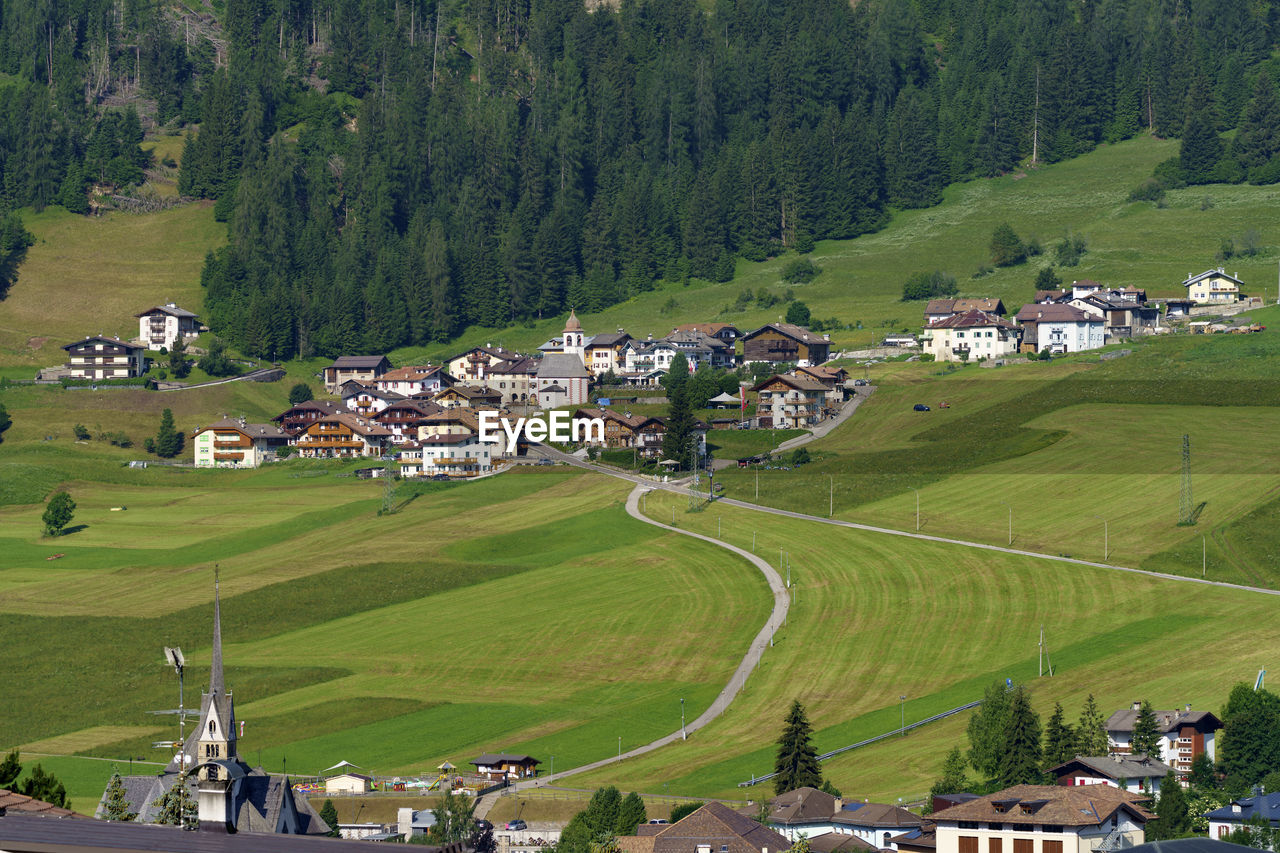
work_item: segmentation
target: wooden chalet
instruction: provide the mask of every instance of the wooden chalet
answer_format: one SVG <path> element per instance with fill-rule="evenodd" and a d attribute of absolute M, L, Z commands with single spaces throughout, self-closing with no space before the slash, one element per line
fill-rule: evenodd
<path fill-rule="evenodd" d="M 221 467 L 244 468 L 258 467 L 268 456 L 289 443 L 290 435 L 274 424 L 251 424 L 242 419 L 227 418 L 197 430 L 193 436 L 195 467 Z"/>
<path fill-rule="evenodd" d="M 408 399 L 394 402 L 373 416 L 372 420 L 394 433 L 392 441 L 397 444 L 417 437 L 419 427 L 429 416 L 442 412 L 443 408 L 430 400 Z"/>
<path fill-rule="evenodd" d="M 537 775 L 537 765 L 542 762 L 528 755 L 501 753 L 486 753 L 469 762 L 476 767 L 477 775 L 483 776 L 493 781 L 533 777 Z"/>
<path fill-rule="evenodd" d="M 431 399 L 444 409 L 463 407 L 468 408 L 484 409 L 488 408 L 497 409 L 501 405 L 502 395 L 500 391 L 480 386 L 459 384 L 445 389 L 434 395 Z"/>
<path fill-rule="evenodd" d="M 94 336 L 63 346 L 68 355 L 67 367 L 72 377 L 84 379 L 106 379 L 135 378 L 141 376 L 146 370 L 145 348 L 113 337 Z"/>
<path fill-rule="evenodd" d="M 291 436 L 295 437 L 304 431 L 307 427 L 325 417 L 347 411 L 341 403 L 329 401 L 312 400 L 294 405 L 272 419 L 283 430 Z"/>
<path fill-rule="evenodd" d="M 805 366 L 821 364 L 829 360 L 830 344 L 828 338 L 796 325 L 784 323 L 772 323 L 742 336 L 744 363 L 759 362 L 784 363 L 790 362 Z"/>
<path fill-rule="evenodd" d="M 489 369 L 503 362 L 516 360 L 522 357 L 518 354 L 499 347 L 484 346 L 473 348 L 448 359 L 445 366 L 449 375 L 458 382 L 480 382 L 485 379 Z"/>
<path fill-rule="evenodd" d="M 750 389 L 758 394 L 757 417 L 760 428 L 788 429 L 812 427 L 822 419 L 827 390 L 825 385 L 808 377 L 789 374 L 773 375 Z"/>
<path fill-rule="evenodd" d="M 341 356 L 323 370 L 323 377 L 326 390 L 330 393 L 336 393 L 342 384 L 350 380 L 354 380 L 369 385 L 389 371 L 392 367 L 386 356 Z"/>
<path fill-rule="evenodd" d="M 307 427 L 294 441 L 299 456 L 306 458 L 334 458 L 380 456 L 390 442 L 392 432 L 374 421 L 350 412 L 341 412 L 320 419 Z"/>

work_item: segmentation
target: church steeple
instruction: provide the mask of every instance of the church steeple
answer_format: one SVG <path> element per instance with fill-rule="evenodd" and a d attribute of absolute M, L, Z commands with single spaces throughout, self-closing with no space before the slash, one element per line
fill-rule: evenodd
<path fill-rule="evenodd" d="M 225 694 L 222 657 L 222 647 L 220 617 L 220 602 L 218 570 L 215 566 L 215 599 L 211 672 L 209 694 Z"/>
<path fill-rule="evenodd" d="M 237 760 L 237 735 L 233 699 L 225 687 L 223 670 L 219 580 L 215 569 L 215 600 L 210 682 L 208 690 L 202 698 L 202 710 L 197 737 L 197 762 L 212 760 Z M 206 778 L 207 770 L 201 769 L 200 778 Z"/>

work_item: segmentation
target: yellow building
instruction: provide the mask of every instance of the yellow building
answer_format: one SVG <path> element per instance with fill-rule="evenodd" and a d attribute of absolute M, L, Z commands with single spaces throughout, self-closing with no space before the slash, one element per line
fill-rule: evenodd
<path fill-rule="evenodd" d="M 1243 282 L 1235 276 L 1226 274 L 1222 267 L 1215 270 L 1209 270 L 1197 275 L 1189 275 L 1182 285 L 1187 289 L 1188 299 L 1197 304 L 1229 304 L 1237 302 L 1240 297 L 1240 288 Z"/>

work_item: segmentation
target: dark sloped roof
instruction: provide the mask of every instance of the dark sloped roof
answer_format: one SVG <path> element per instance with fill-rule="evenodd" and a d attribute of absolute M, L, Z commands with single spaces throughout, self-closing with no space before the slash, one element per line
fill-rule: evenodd
<path fill-rule="evenodd" d="M 1211 819 L 1223 820 L 1237 822 L 1246 822 L 1257 815 L 1270 822 L 1274 826 L 1280 826 L 1280 792 L 1273 792 L 1268 794 L 1234 800 L 1231 804 L 1210 812 L 1206 815 Z M 1235 806 L 1239 806 L 1240 811 L 1235 811 Z"/>
<path fill-rule="evenodd" d="M 1126 853 L 1245 853 L 1250 850 L 1256 853 L 1256 849 L 1219 840 L 1202 837 L 1191 837 L 1173 840 L 1155 841 L 1128 848 Z"/>
<path fill-rule="evenodd" d="M 938 823 L 962 820 L 1000 822 L 1018 825 L 1055 824 L 1066 826 L 1092 826 L 1100 824 L 1117 811 L 1126 810 L 1142 824 L 1154 816 L 1140 805 L 1147 798 L 1105 784 L 1079 786 L 1056 786 L 1019 785 L 938 811 L 931 818 Z M 1028 806 L 1025 814 L 1022 805 Z"/>
<path fill-rule="evenodd" d="M 375 369 L 386 363 L 389 367 L 389 362 L 385 356 L 379 355 L 371 356 L 340 356 L 326 369 Z"/>
<path fill-rule="evenodd" d="M 144 349 L 144 347 L 112 337 L 98 336 L 91 336 L 61 347 L 65 350 L 91 343 L 100 342 L 125 348 L 131 351 Z"/>
<path fill-rule="evenodd" d="M 808 839 L 808 847 L 815 853 L 853 853 L 853 851 L 874 851 L 879 849 L 874 845 L 852 834 L 829 832 Z"/>
<path fill-rule="evenodd" d="M 137 314 L 136 317 L 143 317 L 154 313 L 159 312 L 180 318 L 193 318 L 197 315 L 173 304 L 155 306 Z"/>
<path fill-rule="evenodd" d="M 542 358 L 537 371 L 537 377 L 562 378 L 585 378 L 589 375 L 581 359 L 577 355 L 562 353 L 549 353 Z"/>
<path fill-rule="evenodd" d="M 771 809 L 769 816 L 770 823 L 779 823 L 789 825 L 798 823 L 829 822 L 836 809 L 836 797 L 815 788 L 806 786 L 776 796 L 770 803 Z"/>
<path fill-rule="evenodd" d="M 1000 316 L 988 312 L 977 310 L 970 310 L 962 313 L 954 314 L 933 324 L 928 328 L 961 328 L 994 326 L 1006 328 L 1014 328 L 1014 324 Z"/>
<path fill-rule="evenodd" d="M 487 766 L 504 763 L 518 763 L 522 764 L 526 763 L 539 764 L 541 762 L 531 756 L 522 754 L 502 753 L 485 753 L 468 763 L 475 765 L 485 765 Z"/>
<path fill-rule="evenodd" d="M 1021 307 L 1016 316 L 1017 321 L 1025 323 L 1034 322 L 1078 322 L 1101 323 L 1105 321 L 1100 317 L 1089 313 L 1071 304 L 1053 303 L 1045 304 L 1029 303 Z"/>
<path fill-rule="evenodd" d="M 923 820 L 917 815 L 896 805 L 887 804 L 850 802 L 844 805 L 834 818 L 833 822 L 861 826 L 898 828 L 920 826 Z"/>
<path fill-rule="evenodd" d="M 786 837 L 721 803 L 712 801 L 703 806 L 684 818 L 663 828 L 653 839 L 653 853 L 688 853 L 692 845 L 697 843 L 741 841 L 755 850 L 776 853 L 787 850 L 792 846 Z"/>
<path fill-rule="evenodd" d="M 1149 778 L 1165 778 L 1172 768 L 1160 761 L 1142 754 L 1134 755 L 1102 756 L 1078 756 L 1053 768 L 1049 772 L 1059 776 L 1078 767 L 1087 769 L 1102 777 L 1114 780 Z"/>
<path fill-rule="evenodd" d="M 820 335 L 798 325 L 786 323 L 770 323 L 743 336 L 747 339 L 752 338 L 767 330 L 772 329 L 794 340 L 807 344 L 829 344 L 829 342 Z"/>
<path fill-rule="evenodd" d="M 0 813 L 26 814 L 59 817 L 87 818 L 88 817 L 65 808 L 6 789 L 0 788 Z"/>
<path fill-rule="evenodd" d="M 1166 733 L 1177 730 L 1186 724 L 1203 729 L 1216 730 L 1222 727 L 1221 721 L 1212 713 L 1203 711 L 1156 710 L 1154 712 L 1159 730 Z M 1129 707 L 1114 713 L 1107 719 L 1106 728 L 1108 732 L 1132 732 L 1139 711 Z"/>

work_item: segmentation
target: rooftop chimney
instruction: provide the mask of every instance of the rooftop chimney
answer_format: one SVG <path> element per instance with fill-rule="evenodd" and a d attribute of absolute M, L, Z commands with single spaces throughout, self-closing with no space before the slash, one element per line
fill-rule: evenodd
<path fill-rule="evenodd" d="M 203 832 L 226 834 L 235 833 L 235 828 L 232 813 L 232 788 L 235 782 L 229 778 L 214 778 L 229 775 L 225 769 L 212 765 L 208 769 L 208 778 L 199 780 L 197 793 L 199 829 Z M 185 784 L 182 780 L 174 784 Z"/>
<path fill-rule="evenodd" d="M 1141 711 L 1141 704 L 1142 704 L 1140 700 L 1132 702 L 1132 710 L 1137 711 Z"/>

